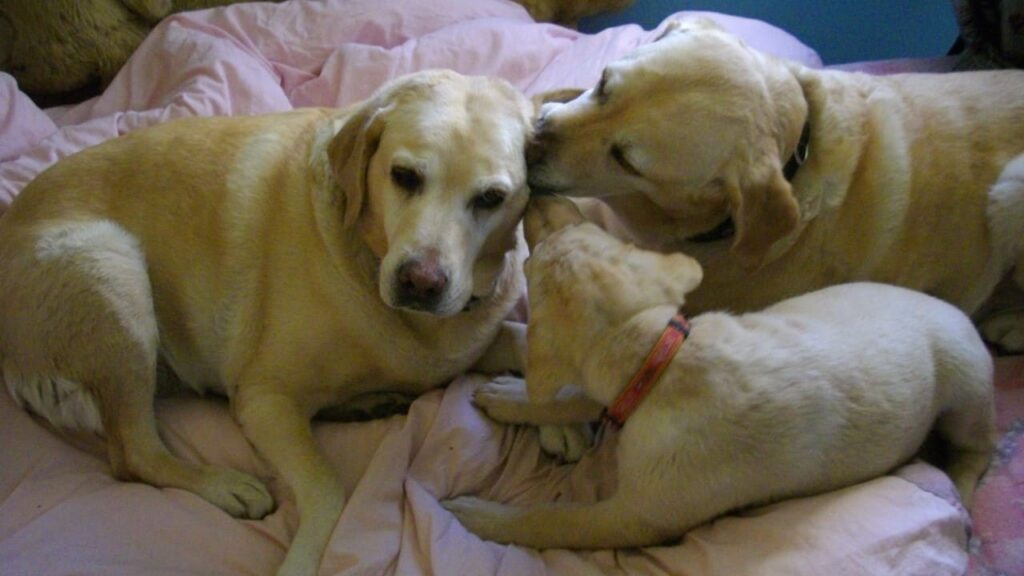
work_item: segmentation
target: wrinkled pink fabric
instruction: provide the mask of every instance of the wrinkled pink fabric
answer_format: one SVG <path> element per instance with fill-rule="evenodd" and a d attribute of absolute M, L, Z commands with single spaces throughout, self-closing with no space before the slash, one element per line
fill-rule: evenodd
<path fill-rule="evenodd" d="M 744 575 L 898 574 L 961 575 L 966 565 L 966 518 L 953 499 L 949 481 L 936 469 L 916 463 L 893 475 L 825 495 L 789 501 L 728 516 L 688 533 L 680 542 L 639 550 L 579 552 L 556 550 L 543 552 L 479 541 L 439 506 L 437 499 L 467 493 L 513 502 L 559 499 L 593 500 L 608 493 L 616 473 L 608 446 L 589 454 L 578 466 L 559 465 L 541 454 L 534 430 L 491 423 L 470 405 L 469 396 L 481 377 L 467 376 L 418 399 L 408 415 L 365 423 L 316 423 L 318 442 L 342 479 L 349 499 L 324 558 L 321 574 L 594 574 L 598 573 Z M 129 131 L 183 116 L 256 114 L 306 106 L 340 106 L 364 98 L 386 80 L 423 68 L 446 67 L 465 73 L 502 76 L 529 95 L 554 88 L 591 86 L 607 63 L 659 34 L 623 25 L 592 36 L 531 20 L 519 5 L 503 0 L 329 0 L 321 2 L 255 3 L 181 15 L 165 20 L 148 38 L 103 95 L 76 106 L 40 111 L 3 75 L 0 84 L 0 210 L 36 175 L 61 157 Z M 3 576 L 78 574 L 270 574 L 281 559 L 296 525 L 295 509 L 289 495 L 242 437 L 223 403 L 211 399 L 177 398 L 157 402 L 162 433 L 174 451 L 188 460 L 236 466 L 266 480 L 281 506 L 261 521 L 237 521 L 191 493 L 113 480 L 98 442 L 60 438 L 0 394 L 0 572 Z M 759 49 L 818 66 L 817 54 L 786 33 L 759 21 L 710 15 Z"/>
<path fill-rule="evenodd" d="M 904 472 L 820 496 L 788 501 L 723 518 L 692 531 L 679 543 L 639 550 L 579 552 L 556 550 L 542 552 L 482 541 L 467 532 L 438 503 L 438 499 L 468 492 L 508 502 L 561 499 L 592 500 L 608 493 L 616 471 L 608 447 L 592 452 L 577 466 L 557 464 L 541 454 L 534 429 L 496 425 L 472 407 L 469 396 L 481 377 L 466 377 L 416 400 L 409 414 L 361 424 L 316 423 L 316 437 L 343 480 L 349 499 L 325 556 L 321 574 L 440 574 L 499 575 L 608 573 L 733 575 L 916 574 L 961 575 L 967 562 L 965 517 L 947 497 L 953 490 L 944 475 L 923 464 L 911 465 Z M 296 526 L 296 511 L 286 492 L 241 436 L 223 403 L 193 398 L 162 400 L 157 404 L 162 433 L 175 452 L 192 461 L 228 464 L 266 479 L 282 506 L 263 521 L 236 521 L 191 493 L 112 480 L 102 455 L 86 452 L 59 438 L 0 395 L 4 450 L 0 479 L 0 570 L 4 575 L 73 574 L 271 574 Z"/>

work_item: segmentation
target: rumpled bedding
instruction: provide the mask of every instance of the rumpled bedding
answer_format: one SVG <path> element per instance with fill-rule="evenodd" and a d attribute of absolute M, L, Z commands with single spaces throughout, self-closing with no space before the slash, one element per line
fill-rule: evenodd
<path fill-rule="evenodd" d="M 1015 441 L 1002 447 L 1001 460 L 980 493 L 974 531 L 946 476 L 924 463 L 912 463 L 887 476 L 829 494 L 772 504 L 723 517 L 660 547 L 615 551 L 538 551 L 482 541 L 467 532 L 438 503 L 438 499 L 466 493 L 504 501 L 595 500 L 613 490 L 616 472 L 609 439 L 574 466 L 557 463 L 541 452 L 534 429 L 493 424 L 470 404 L 471 393 L 485 378 L 471 373 L 417 399 L 408 414 L 362 423 L 317 422 L 314 426 L 319 443 L 341 477 L 349 499 L 324 558 L 321 574 L 685 574 L 760 575 L 883 574 L 962 575 L 969 563 L 977 574 L 996 574 L 1016 552 L 1016 568 L 1024 565 L 1015 541 L 1001 534 L 1021 535 L 1019 483 L 1023 472 Z M 159 25 L 102 95 L 76 106 L 40 110 L 19 91 L 10 75 L 0 75 L 0 212 L 36 174 L 63 156 L 120 134 L 182 116 L 258 114 L 306 106 L 342 106 L 366 97 L 384 81 L 419 69 L 444 67 L 464 73 L 502 76 L 529 95 L 555 88 L 592 86 L 606 63 L 657 37 L 660 31 L 622 25 L 592 36 L 533 21 L 517 3 L 501 0 L 328 0 L 320 2 L 253 3 L 175 16 Z M 292 497 L 242 437 L 222 400 L 184 396 L 157 401 L 161 432 L 174 452 L 189 460 L 233 466 L 266 480 L 280 507 L 260 521 L 238 521 L 189 492 L 113 480 L 98 439 L 57 434 L 0 394 L 0 572 L 3 576 L 77 574 L 271 574 L 281 559 L 298 522 Z M 707 14 L 759 49 L 819 67 L 816 52 L 783 31 L 762 22 Z M 1020 409 L 1001 423 L 1017 438 L 1024 415 Z M 1021 371 L 1003 369 L 1003 381 L 1019 383 Z M 1007 392 L 1018 407 L 1024 404 L 1018 383 Z M 1000 525 L 1009 509 L 1017 514 L 1009 526 Z"/>

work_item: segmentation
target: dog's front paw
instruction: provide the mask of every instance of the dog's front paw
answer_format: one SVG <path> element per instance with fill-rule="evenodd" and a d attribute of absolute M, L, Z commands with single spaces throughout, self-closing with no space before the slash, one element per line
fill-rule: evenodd
<path fill-rule="evenodd" d="M 585 423 L 566 425 L 547 425 L 539 427 L 539 440 L 542 448 L 546 453 L 566 462 L 578 462 L 594 443 L 594 434 L 589 424 Z"/>
<path fill-rule="evenodd" d="M 476 389 L 473 396 L 473 403 L 495 421 L 506 423 L 522 423 L 524 411 L 528 410 L 529 403 L 524 380 L 520 378 L 508 376 L 500 376 Z"/>
<path fill-rule="evenodd" d="M 512 520 L 513 508 L 506 505 L 469 496 L 462 496 L 450 500 L 442 501 L 441 505 L 455 516 L 466 529 L 483 539 L 501 542 L 506 541 L 507 524 Z"/>
<path fill-rule="evenodd" d="M 1016 310 L 996 314 L 985 319 L 979 325 L 980 332 L 986 341 L 999 347 L 1000 351 L 1007 353 L 1018 353 L 1024 351 L 1024 312 Z"/>
<path fill-rule="evenodd" d="M 205 499 L 237 518 L 250 519 L 261 519 L 274 509 L 274 501 L 266 487 L 261 481 L 248 474 L 228 468 L 210 466 L 203 469 L 203 482 L 196 492 Z"/>

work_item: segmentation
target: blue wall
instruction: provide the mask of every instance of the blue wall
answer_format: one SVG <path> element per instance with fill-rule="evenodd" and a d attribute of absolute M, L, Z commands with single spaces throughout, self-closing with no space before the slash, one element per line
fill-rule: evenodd
<path fill-rule="evenodd" d="M 684 10 L 709 10 L 764 20 L 786 30 L 817 51 L 827 65 L 858 61 L 908 57 L 926 57 L 946 54 L 957 38 L 958 29 L 950 0 L 637 0 L 630 8 L 617 13 L 600 15 L 580 22 L 580 30 L 594 33 L 606 27 L 626 23 L 637 23 L 648 29 L 653 28 L 671 13 Z"/>

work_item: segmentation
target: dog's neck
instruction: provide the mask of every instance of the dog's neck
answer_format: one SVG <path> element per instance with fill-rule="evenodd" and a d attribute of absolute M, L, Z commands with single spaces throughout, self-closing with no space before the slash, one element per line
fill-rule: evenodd
<path fill-rule="evenodd" d="M 808 173 L 806 177 L 796 176 L 793 185 L 793 192 L 801 210 L 801 228 L 821 214 L 842 204 L 845 198 L 846 188 L 839 183 L 849 182 L 862 161 L 860 155 L 866 136 L 866 124 L 871 121 L 868 103 L 869 95 L 851 89 L 836 77 L 847 73 L 835 71 L 821 71 L 795 65 L 790 69 L 800 85 L 807 107 L 808 140 L 812 149 L 798 174 Z"/>
<path fill-rule="evenodd" d="M 646 309 L 620 322 L 610 325 L 604 331 L 593 331 L 588 328 L 579 332 L 593 334 L 590 338 L 577 339 L 578 362 L 582 379 L 581 385 L 592 399 L 606 406 L 611 404 L 641 367 L 650 351 L 661 335 L 670 319 L 678 313 L 679 307 L 670 303 Z"/>

